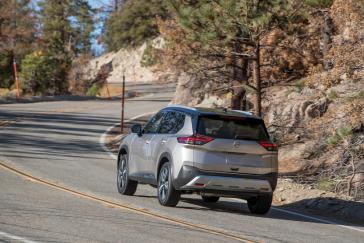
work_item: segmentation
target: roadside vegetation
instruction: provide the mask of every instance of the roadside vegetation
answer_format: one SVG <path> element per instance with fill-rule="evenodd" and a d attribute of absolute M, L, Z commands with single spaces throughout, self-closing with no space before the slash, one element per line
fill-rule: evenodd
<path fill-rule="evenodd" d="M 60 95 L 69 93 L 69 86 L 68 75 L 72 67 L 73 61 L 80 57 L 92 55 L 91 44 L 94 21 L 93 17 L 94 11 L 86 0 L 75 0 L 53 1 L 42 0 L 38 1 L 22 0 L 11 0 L 7 1 L 1 1 L 0 6 L 0 88 L 15 89 L 14 78 L 13 62 L 16 61 L 20 73 L 21 87 L 23 93 L 28 93 L 34 95 Z"/>

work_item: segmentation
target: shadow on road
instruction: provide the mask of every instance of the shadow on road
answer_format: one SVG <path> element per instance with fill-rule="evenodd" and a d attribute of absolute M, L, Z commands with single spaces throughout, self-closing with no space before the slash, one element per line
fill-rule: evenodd
<path fill-rule="evenodd" d="M 249 211 L 247 206 L 246 201 L 242 200 L 241 202 L 234 202 L 221 200 L 216 203 L 208 203 L 204 202 L 200 199 L 192 198 L 182 198 L 181 201 L 194 205 L 199 207 L 179 206 L 176 207 L 180 208 L 203 211 L 228 212 L 228 213 L 246 215 L 252 215 Z M 301 221 L 306 222 L 321 223 L 325 224 L 325 222 L 320 222 L 316 220 L 297 216 L 292 217 L 292 214 L 286 213 L 272 209 L 268 214 L 264 215 L 255 215 L 253 216 L 260 217 L 287 220 Z M 293 211 L 292 207 L 293 208 L 299 209 L 302 214 L 302 205 L 308 204 L 306 202 L 313 199 L 305 199 L 300 201 L 285 205 L 286 206 L 276 206 L 273 208 L 282 209 L 289 209 Z M 353 226 L 353 224 L 360 226 L 364 226 L 364 220 L 350 218 L 346 218 L 350 223 L 339 222 L 343 225 Z M 316 210 L 306 210 L 309 215 L 318 215 L 328 217 L 327 212 L 322 212 L 321 214 L 317 211 L 318 207 Z M 359 202 L 351 202 L 350 200 L 351 205 L 357 207 L 359 211 L 364 209 L 364 204 Z M 348 202 L 344 200 L 341 200 L 343 204 Z"/>
<path fill-rule="evenodd" d="M 0 116 L 0 120 L 14 120 L 18 121 L 10 126 L 0 127 L 0 154 L 7 157 L 15 157 L 45 159 L 59 159 L 63 157 L 84 158 L 95 157 L 95 152 L 106 155 L 99 145 L 98 137 L 105 131 L 105 127 L 109 126 L 117 122 L 117 119 L 112 119 L 99 116 L 90 116 L 90 114 L 80 113 L 42 113 L 34 111 L 18 111 L 15 112 L 7 111 L 1 111 Z"/>

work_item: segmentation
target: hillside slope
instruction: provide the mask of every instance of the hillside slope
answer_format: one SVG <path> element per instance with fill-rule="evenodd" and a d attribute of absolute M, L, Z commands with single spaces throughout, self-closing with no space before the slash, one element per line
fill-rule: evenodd
<path fill-rule="evenodd" d="M 279 158 L 280 164 L 280 173 L 293 176 L 298 182 L 310 184 L 321 189 L 348 194 L 358 199 L 364 199 L 364 26 L 364 2 L 355 0 L 336 0 L 330 8 L 321 12 L 330 25 L 330 31 L 325 30 L 323 20 L 312 14 L 309 25 L 305 28 L 309 32 L 315 32 L 316 37 L 301 45 L 305 56 L 300 58 L 277 51 L 265 54 L 282 61 L 277 63 L 277 69 L 286 68 L 278 65 L 288 65 L 290 69 L 301 70 L 306 69 L 306 75 L 299 79 L 295 79 L 267 88 L 263 96 L 263 116 L 274 139 L 280 146 Z M 203 83 L 185 75 L 180 77 L 174 102 L 190 105 L 223 107 L 229 105 L 231 94 L 226 92 L 215 92 L 219 88 L 208 82 Z M 328 39 L 328 50 L 323 50 L 323 33 Z M 267 77 L 272 75 L 263 69 L 262 77 Z M 273 32 L 268 38 L 278 34 Z M 292 40 L 300 43 L 300 39 Z M 261 59 L 266 58 L 263 53 Z M 270 72 L 276 71 L 272 68 Z"/>
<path fill-rule="evenodd" d="M 357 199 L 364 199 L 364 0 L 335 0 L 331 7 L 311 14 L 307 26 L 299 27 L 314 38 L 309 39 L 293 36 L 275 30 L 268 34 L 264 42 L 273 42 L 278 39 L 293 43 L 296 48 L 302 48 L 303 55 L 277 48 L 261 53 L 261 59 L 270 58 L 276 60 L 276 67 L 261 70 L 263 79 L 287 80 L 283 82 L 276 82 L 264 90 L 262 102 L 263 116 L 273 139 L 279 146 L 280 174 L 294 178 L 293 180 L 317 188 L 347 195 Z M 146 44 L 135 50 L 121 50 L 115 53 L 108 53 L 92 61 L 88 67 L 90 77 L 94 77 L 101 65 L 110 64 L 113 70 L 108 79 L 109 82 L 121 82 L 122 74 L 125 69 L 127 81 L 143 81 L 172 80 L 178 83 L 173 103 L 195 106 L 230 107 L 231 98 L 230 90 L 210 80 L 199 80 L 192 75 L 178 70 L 174 73 L 168 72 L 157 67 L 147 68 L 140 64 L 147 46 Z M 299 79 L 288 76 L 283 70 L 290 70 L 298 75 Z M 248 101 L 254 95 L 248 92 Z M 163 44 L 157 43 L 160 48 Z"/>

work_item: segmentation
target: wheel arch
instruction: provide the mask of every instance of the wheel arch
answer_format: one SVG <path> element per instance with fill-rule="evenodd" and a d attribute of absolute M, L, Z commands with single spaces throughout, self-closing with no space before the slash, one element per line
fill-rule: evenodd
<path fill-rule="evenodd" d="M 172 172 L 173 170 L 173 165 L 172 156 L 167 152 L 162 153 L 159 157 L 157 166 L 156 175 L 155 177 L 158 181 L 159 172 L 163 164 L 167 162 L 170 162 L 172 167 Z"/>
<path fill-rule="evenodd" d="M 129 154 L 129 150 L 127 146 L 125 145 L 121 147 L 120 148 L 118 152 L 117 161 L 118 164 L 120 160 L 120 156 L 121 156 L 125 154 Z"/>

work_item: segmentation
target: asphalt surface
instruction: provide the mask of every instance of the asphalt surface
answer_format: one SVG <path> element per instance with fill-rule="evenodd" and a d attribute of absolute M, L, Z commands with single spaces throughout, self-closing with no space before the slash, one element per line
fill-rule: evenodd
<path fill-rule="evenodd" d="M 0 166 L 0 241 L 11 242 L 15 241 L 58 242 L 174 242 L 234 242 L 233 238 L 202 231 L 192 226 L 200 225 L 228 233 L 244 239 L 267 242 L 362 242 L 364 238 L 364 228 L 358 226 L 355 230 L 334 224 L 330 224 L 272 209 L 266 216 L 257 216 L 250 214 L 244 201 L 224 199 L 215 204 L 204 204 L 197 195 L 184 196 L 176 208 L 161 207 L 156 198 L 156 189 L 146 185 L 140 185 L 135 196 L 129 197 L 118 194 L 116 187 L 116 162 L 103 149 L 99 144 L 100 136 L 111 126 L 119 121 L 120 113 L 120 102 L 116 100 L 84 100 L 82 101 L 62 101 L 0 105 L 0 121 L 8 121 L 5 126 L 0 126 L 0 162 L 36 177 L 67 188 L 110 201 L 142 209 L 147 212 L 180 220 L 192 225 L 188 226 L 166 221 L 161 218 L 112 206 L 54 188 L 17 174 Z M 170 87 L 146 85 L 138 89 L 150 89 L 147 97 L 126 101 L 125 118 L 130 118 L 143 113 L 155 111 L 167 105 L 173 94 Z"/>

